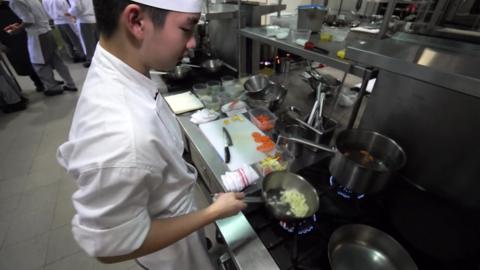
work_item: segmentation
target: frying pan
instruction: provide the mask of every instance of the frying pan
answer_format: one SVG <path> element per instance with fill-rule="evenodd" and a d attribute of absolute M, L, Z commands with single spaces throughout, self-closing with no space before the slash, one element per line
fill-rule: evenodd
<path fill-rule="evenodd" d="M 269 173 L 263 180 L 262 187 L 262 198 L 254 197 L 247 197 L 243 200 L 248 203 L 264 203 L 267 209 L 276 219 L 284 221 L 292 221 L 304 219 L 313 216 L 318 211 L 319 205 L 319 196 L 315 188 L 307 181 L 299 175 L 284 171 L 280 171 L 276 172 Z M 296 216 L 291 212 L 290 205 L 279 200 L 280 199 L 282 192 L 295 190 L 302 194 L 305 198 L 305 203 L 308 207 L 308 211 L 302 216 Z"/>
<path fill-rule="evenodd" d="M 330 264 L 333 270 L 416 270 L 418 269 L 414 261 L 401 245 L 397 241 L 387 234 L 375 228 L 366 225 L 358 224 L 351 224 L 338 228 L 332 235 L 328 244 L 328 255 Z"/>
<path fill-rule="evenodd" d="M 163 75 L 168 79 L 175 80 L 179 80 L 183 79 L 189 75 L 191 71 L 191 67 L 189 66 L 184 65 L 180 65 L 178 66 L 177 66 L 173 69 L 167 72 L 156 71 L 154 70 L 150 71 L 150 74 L 157 75 Z"/>
<path fill-rule="evenodd" d="M 202 62 L 201 67 L 205 70 L 210 73 L 215 73 L 219 71 L 223 67 L 224 63 L 219 59 L 209 59 Z"/>

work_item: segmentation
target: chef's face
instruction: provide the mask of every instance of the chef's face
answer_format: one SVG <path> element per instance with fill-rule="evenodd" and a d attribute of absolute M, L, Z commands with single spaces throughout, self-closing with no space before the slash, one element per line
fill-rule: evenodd
<path fill-rule="evenodd" d="M 144 45 L 143 48 L 145 59 L 149 67 L 159 70 L 169 70 L 175 67 L 177 63 L 185 54 L 188 49 L 192 49 L 196 47 L 196 42 L 194 36 L 194 30 L 200 15 L 197 13 L 188 13 L 176 12 L 170 11 L 167 16 L 163 27 L 156 26 L 150 21 L 147 26 L 146 24 Z"/>

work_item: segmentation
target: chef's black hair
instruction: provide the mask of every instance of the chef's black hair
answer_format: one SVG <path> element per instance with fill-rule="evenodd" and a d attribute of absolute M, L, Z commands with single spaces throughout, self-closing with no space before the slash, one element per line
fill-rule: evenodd
<path fill-rule="evenodd" d="M 101 34 L 108 38 L 112 36 L 115 32 L 117 28 L 118 24 L 119 18 L 121 14 L 127 5 L 132 4 L 136 4 L 140 6 L 144 12 L 146 12 L 156 26 L 163 27 L 167 15 L 169 11 L 168 10 L 156 8 L 144 5 L 128 0 L 93 0 L 96 18 L 96 22 L 98 30 Z"/>

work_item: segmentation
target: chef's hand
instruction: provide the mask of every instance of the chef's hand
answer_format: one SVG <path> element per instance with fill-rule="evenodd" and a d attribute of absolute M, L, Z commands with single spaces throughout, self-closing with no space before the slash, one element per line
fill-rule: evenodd
<path fill-rule="evenodd" d="M 15 24 L 11 24 L 3 28 L 3 30 L 9 34 L 15 34 L 19 32 L 23 29 L 22 24 L 18 23 L 13 23 Z"/>
<path fill-rule="evenodd" d="M 210 210 L 214 213 L 218 220 L 220 219 L 232 216 L 236 214 L 242 210 L 247 207 L 247 204 L 243 202 L 243 198 L 245 197 L 245 193 L 236 193 L 232 192 L 230 193 L 220 193 L 216 195 L 213 203 L 209 206 Z"/>

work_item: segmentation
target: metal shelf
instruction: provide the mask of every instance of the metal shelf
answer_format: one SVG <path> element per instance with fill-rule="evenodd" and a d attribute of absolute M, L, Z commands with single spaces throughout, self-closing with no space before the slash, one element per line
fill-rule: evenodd
<path fill-rule="evenodd" d="M 238 12 L 238 8 L 236 5 L 216 4 L 212 4 L 214 5 L 209 5 L 208 11 L 209 12 L 205 14 L 205 19 L 208 20 L 212 20 L 231 19 L 236 18 Z"/>
<path fill-rule="evenodd" d="M 245 28 L 240 30 L 240 35 L 241 35 L 254 41 L 272 46 L 302 57 L 308 60 L 316 61 L 331 67 L 362 77 L 366 68 L 354 64 L 347 60 L 339 59 L 336 55 L 337 51 L 347 48 L 347 42 L 324 42 L 317 44 L 318 47 L 329 51 L 329 55 L 317 53 L 313 51 L 307 50 L 302 47 L 292 43 L 287 40 L 279 40 L 275 38 L 266 36 L 265 28 L 257 27 L 255 28 Z"/>
<path fill-rule="evenodd" d="M 400 0 L 396 1 L 396 4 L 430 4 L 434 2 L 435 1 L 429 0 L 422 0 L 418 1 L 412 0 Z M 367 0 L 368 3 L 389 3 L 392 1 L 390 0 Z"/>
<path fill-rule="evenodd" d="M 234 4 L 213 4 L 209 6 L 208 11 L 205 15 L 206 20 L 215 20 L 232 19 L 237 17 L 238 11 L 238 6 Z M 272 13 L 286 9 L 286 5 L 280 5 L 265 4 L 261 5 L 248 5 L 253 10 L 254 16 L 260 16 Z M 242 6 L 244 5 L 242 2 Z"/>

